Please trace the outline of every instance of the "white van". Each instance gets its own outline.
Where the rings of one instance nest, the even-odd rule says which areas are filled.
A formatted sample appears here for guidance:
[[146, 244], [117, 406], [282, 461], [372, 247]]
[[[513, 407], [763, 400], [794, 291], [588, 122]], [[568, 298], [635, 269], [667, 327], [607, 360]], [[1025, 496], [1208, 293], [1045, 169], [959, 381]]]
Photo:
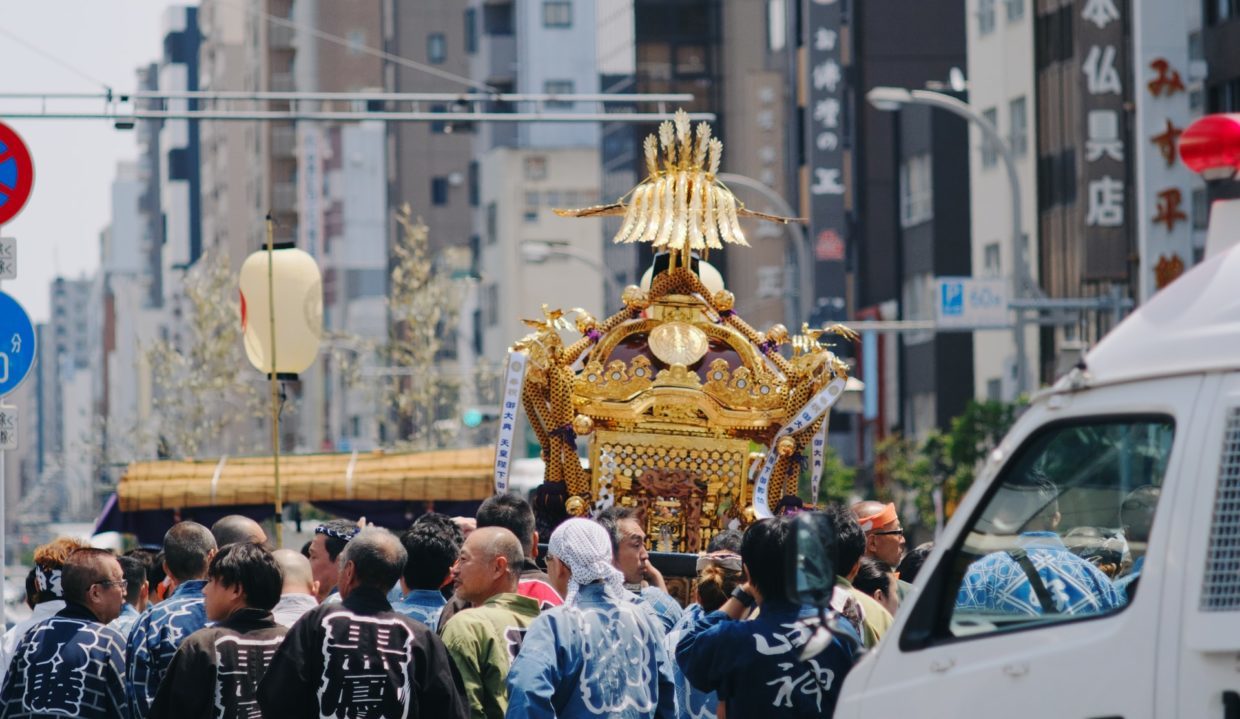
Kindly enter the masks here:
[[[1039, 395], [995, 451], [925, 563], [889, 634], [846, 678], [835, 716], [851, 719], [882, 717], [1048, 717], [1085, 719], [1157, 717], [1240, 717], [1240, 249], [1214, 255], [1153, 297], [1102, 340], [1079, 368]], [[1214, 249], [1240, 234], [1239, 200], [1214, 205], [1208, 247]], [[1092, 544], [1110, 543], [1111, 555], [1081, 566]], [[1051, 572], [1038, 572], [1049, 562], [1058, 566]]]

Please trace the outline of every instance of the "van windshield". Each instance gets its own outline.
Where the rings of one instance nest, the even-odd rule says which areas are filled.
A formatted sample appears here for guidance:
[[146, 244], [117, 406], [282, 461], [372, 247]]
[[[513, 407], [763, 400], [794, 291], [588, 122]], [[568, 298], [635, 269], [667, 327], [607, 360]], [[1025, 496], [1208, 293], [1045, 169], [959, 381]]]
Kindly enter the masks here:
[[1143, 417], [1139, 419], [1108, 418], [1053, 426], [1032, 437], [1007, 467], [985, 501], [951, 564], [955, 575], [946, 583], [956, 597], [948, 631], [956, 637], [989, 633], [1023, 625], [1107, 614], [1120, 610], [1136, 596], [1175, 431], [1170, 417]]

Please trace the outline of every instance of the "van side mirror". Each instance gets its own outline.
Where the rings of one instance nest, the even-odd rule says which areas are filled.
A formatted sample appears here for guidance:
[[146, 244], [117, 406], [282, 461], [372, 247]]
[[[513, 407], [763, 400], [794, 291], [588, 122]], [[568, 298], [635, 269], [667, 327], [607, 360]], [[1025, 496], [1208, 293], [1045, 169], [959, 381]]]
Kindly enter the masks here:
[[786, 555], [786, 588], [789, 600], [797, 604], [824, 609], [829, 607], [835, 585], [836, 575], [833, 563], [836, 533], [833, 521], [830, 516], [821, 512], [802, 512], [794, 518], [793, 538]]

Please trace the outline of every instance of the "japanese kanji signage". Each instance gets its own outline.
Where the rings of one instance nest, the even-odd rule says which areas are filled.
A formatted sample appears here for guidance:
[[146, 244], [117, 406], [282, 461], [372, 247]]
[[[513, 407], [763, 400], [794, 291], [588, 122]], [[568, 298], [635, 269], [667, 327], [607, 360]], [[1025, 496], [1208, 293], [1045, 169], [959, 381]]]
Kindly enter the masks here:
[[1134, 226], [1137, 238], [1136, 255], [1140, 258], [1139, 299], [1144, 300], [1176, 278], [1194, 262], [1193, 223], [1191, 215], [1193, 187], [1200, 187], [1199, 180], [1179, 161], [1178, 150], [1180, 135], [1191, 119], [1187, 84], [1189, 80], [1188, 26], [1183, 7], [1154, 0], [1133, 0], [1134, 12], [1141, 12], [1141, 20], [1133, 54], [1135, 107], [1134, 156], [1133, 166], [1136, 174]]
[[1087, 0], [1080, 4], [1080, 18], [1077, 23], [1079, 74], [1081, 89], [1081, 124], [1084, 141], [1084, 157], [1078, 160], [1083, 170], [1078, 196], [1083, 215], [1085, 232], [1085, 255], [1082, 275], [1085, 280], [1124, 280], [1128, 278], [1129, 236], [1127, 226], [1130, 191], [1126, 166], [1129, 156], [1129, 140], [1124, 107], [1129, 75], [1124, 59], [1126, 55], [1124, 22], [1120, 9], [1125, 6], [1117, 0]]
[[18, 416], [18, 408], [15, 406], [0, 406], [0, 450], [14, 450], [18, 449], [18, 432], [17, 428]]
[[11, 280], [16, 278], [16, 239], [9, 237], [0, 237], [0, 280]]
[[815, 241], [815, 296], [819, 305], [824, 297], [832, 306], [842, 306], [844, 302], [833, 302], [844, 295], [847, 248], [846, 186], [848, 154], [845, 150], [851, 145], [846, 84], [844, 73], [845, 59], [841, 33], [843, 20], [840, 0], [805, 0], [804, 9], [808, 71], [805, 116], [810, 232]]

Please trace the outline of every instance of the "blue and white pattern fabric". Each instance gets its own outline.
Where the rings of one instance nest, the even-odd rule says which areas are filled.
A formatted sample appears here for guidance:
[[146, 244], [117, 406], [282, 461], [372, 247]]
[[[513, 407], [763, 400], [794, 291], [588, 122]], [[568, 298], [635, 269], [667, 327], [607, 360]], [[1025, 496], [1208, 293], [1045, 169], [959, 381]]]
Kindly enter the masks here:
[[666, 592], [656, 587], [649, 586], [642, 588], [639, 596], [642, 602], [651, 608], [662, 624], [665, 632], [670, 632], [680, 619], [684, 611], [677, 601]]
[[2, 682], [13, 660], [18, 645], [32, 627], [57, 614], [65, 608], [66, 604], [63, 600], [57, 599], [35, 605], [30, 616], [6, 631], [0, 644], [0, 682]]
[[[718, 697], [714, 691], [702, 691], [690, 684], [682, 672], [676, 667], [675, 675], [678, 715], [683, 719], [716, 719], [718, 707]], [[665, 645], [670, 656], [675, 657], [676, 646], [689, 627], [699, 623], [706, 613], [699, 604], [694, 603], [685, 608], [680, 619], [666, 637]]]
[[109, 627], [117, 631], [123, 638], [127, 639], [129, 634], [140, 615], [135, 608], [126, 601], [122, 606], [120, 614], [115, 620], [108, 624]]
[[[728, 716], [773, 718], [794, 717], [828, 717], [832, 715], [844, 678], [855, 662], [855, 648], [860, 646], [860, 638], [855, 636], [848, 642], [834, 636], [824, 651], [806, 660], [799, 659], [800, 652], [818, 628], [817, 610], [783, 601], [768, 600], [762, 603], [757, 617], [749, 621], [734, 620], [722, 611], [690, 613], [677, 643], [676, 660], [689, 683], [700, 691], [715, 691], [719, 701], [726, 702]], [[853, 630], [848, 622], [840, 622], [842, 632]]]
[[[1110, 579], [1094, 565], [1071, 552], [1055, 532], [1025, 532], [1018, 537], [1017, 546], [1024, 550], [1044, 584], [1060, 615], [1071, 616], [1095, 614], [1121, 608], [1125, 603], [1124, 595], [1116, 590]], [[1043, 614], [1043, 607], [1021, 564], [1005, 550], [986, 555], [969, 566], [957, 595], [956, 606], [957, 611], [1024, 616], [1039, 616]]]
[[441, 592], [437, 590], [420, 590], [416, 589], [411, 591], [392, 604], [392, 609], [426, 625], [433, 632], [438, 631], [438, 622], [440, 614], [446, 602]]
[[1128, 573], [1118, 578], [1114, 582], [1114, 586], [1127, 603], [1132, 600], [1133, 589], [1143, 570], [1144, 556], [1135, 560]]
[[145, 719], [161, 682], [180, 644], [189, 636], [207, 624], [202, 590], [206, 582], [202, 580], [191, 580], [180, 584], [170, 598], [146, 610], [136, 621], [126, 644], [126, 690], [129, 698], [131, 719]]
[[123, 639], [116, 631], [101, 624], [89, 610], [79, 605], [69, 604], [58, 614], [34, 626], [18, 644], [13, 663], [0, 690], [0, 716], [10, 719], [31, 719], [60, 716], [88, 719], [122, 719], [127, 717], [124, 677]]
[[507, 675], [509, 698], [507, 717], [526, 719], [607, 717], [625, 719], [656, 717], [670, 719], [676, 716], [675, 680], [665, 645], [665, 636], [658, 619], [647, 607], [622, 595], [612, 584], [598, 582], [579, 587], [567, 604], [544, 611], [528, 628], [521, 649]]

